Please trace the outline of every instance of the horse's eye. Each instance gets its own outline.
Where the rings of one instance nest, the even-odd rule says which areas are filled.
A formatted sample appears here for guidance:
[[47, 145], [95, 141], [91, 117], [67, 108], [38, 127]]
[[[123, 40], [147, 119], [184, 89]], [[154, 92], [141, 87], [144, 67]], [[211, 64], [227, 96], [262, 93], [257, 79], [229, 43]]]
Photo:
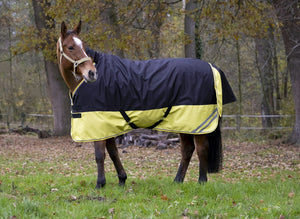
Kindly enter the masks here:
[[71, 46], [67, 48], [70, 50], [74, 50], [74, 48], [75, 47]]

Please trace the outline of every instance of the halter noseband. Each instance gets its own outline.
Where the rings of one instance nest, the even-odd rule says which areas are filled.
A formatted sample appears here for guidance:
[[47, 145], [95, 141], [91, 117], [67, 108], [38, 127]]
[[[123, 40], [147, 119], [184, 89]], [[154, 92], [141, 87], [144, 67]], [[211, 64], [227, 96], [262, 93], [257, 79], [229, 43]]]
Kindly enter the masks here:
[[62, 57], [64, 57], [69, 61], [72, 63], [73, 63], [73, 72], [72, 72], [76, 80], [79, 80], [80, 78], [80, 77], [76, 75], [76, 67], [80, 64], [86, 61], [91, 60], [93, 60], [89, 57], [85, 57], [81, 59], [76, 61], [71, 58], [66, 54], [64, 53], [61, 40], [61, 36], [58, 41], [59, 42], [60, 52], [61, 53], [60, 56], [60, 63], [61, 65]]

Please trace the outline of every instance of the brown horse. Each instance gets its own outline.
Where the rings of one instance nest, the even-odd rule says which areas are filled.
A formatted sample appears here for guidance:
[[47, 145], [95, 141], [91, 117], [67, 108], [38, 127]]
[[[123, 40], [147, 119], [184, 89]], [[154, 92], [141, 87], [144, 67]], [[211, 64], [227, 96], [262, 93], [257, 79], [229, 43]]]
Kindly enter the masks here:
[[[72, 30], [68, 30], [64, 22], [61, 23], [61, 35], [57, 43], [57, 52], [58, 62], [62, 77], [72, 93], [83, 80], [87, 83], [93, 83], [97, 78], [97, 72], [92, 59], [87, 54], [83, 42], [79, 39], [78, 35], [81, 29], [81, 22]], [[207, 182], [207, 173], [218, 172], [222, 165], [222, 148], [220, 128], [220, 123], [213, 133], [196, 135], [188, 134], [180, 134], [181, 146], [181, 152], [182, 156], [178, 171], [174, 181], [177, 182], [183, 182], [193, 153], [195, 148], [199, 159], [199, 183]], [[95, 155], [98, 171], [98, 175], [96, 188], [102, 188], [106, 183], [104, 166], [105, 154], [105, 147], [113, 162], [118, 174], [119, 181], [119, 185], [124, 185], [127, 178], [127, 176], [120, 159], [114, 138], [110, 138], [108, 139], [94, 142]]]

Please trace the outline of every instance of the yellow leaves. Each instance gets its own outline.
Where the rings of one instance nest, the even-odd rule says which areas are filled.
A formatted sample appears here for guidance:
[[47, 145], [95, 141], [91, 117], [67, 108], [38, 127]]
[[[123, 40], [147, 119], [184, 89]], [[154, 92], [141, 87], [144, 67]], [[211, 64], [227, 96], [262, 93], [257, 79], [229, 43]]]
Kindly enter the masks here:
[[233, 38], [237, 40], [238, 38], [236, 33], [240, 33], [244, 35], [252, 36], [256, 36], [258, 35], [262, 36], [266, 34], [266, 29], [269, 28], [269, 24], [273, 24], [271, 25], [274, 26], [275, 22], [272, 15], [271, 16], [272, 10], [269, 3], [263, 2], [256, 2], [255, 5], [248, 1], [241, 1], [231, 0], [222, 2], [216, 1], [212, 1], [204, 7], [201, 18], [202, 23], [212, 22], [212, 25], [210, 26], [215, 34], [217, 31], [218, 38], [229, 37]]
[[14, 55], [21, 53], [22, 53], [35, 49], [40, 42], [40, 40], [37, 36], [37, 31], [35, 27], [33, 26], [29, 26], [25, 27], [21, 27], [21, 28], [17, 30], [18, 36], [19, 37], [22, 39], [16, 42], [18, 43], [16, 45], [12, 47], [12, 51]]
[[238, 34], [234, 34], [233, 36], [235, 40], [239, 40], [239, 35]]

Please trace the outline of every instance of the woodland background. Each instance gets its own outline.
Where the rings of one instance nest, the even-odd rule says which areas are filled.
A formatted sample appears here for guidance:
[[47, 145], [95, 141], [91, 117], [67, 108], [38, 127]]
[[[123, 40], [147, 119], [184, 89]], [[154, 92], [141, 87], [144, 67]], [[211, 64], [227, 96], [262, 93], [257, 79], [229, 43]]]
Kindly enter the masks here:
[[[80, 19], [83, 23], [81, 37], [93, 49], [118, 55], [125, 58], [142, 60], [152, 58], [185, 57], [196, 57], [215, 64], [224, 71], [237, 97], [237, 102], [224, 107], [224, 115], [237, 115], [237, 117], [224, 117], [225, 126], [235, 127], [244, 126], [262, 127], [272, 132], [279, 129], [283, 132], [275, 134], [279, 136], [286, 131], [294, 134], [293, 142], [299, 140], [299, 109], [295, 111], [295, 102], [300, 93], [292, 92], [292, 86], [300, 85], [299, 81], [291, 80], [288, 65], [289, 55], [296, 53], [296, 63], [300, 64], [299, 55], [300, 43], [299, 4], [297, 0], [282, 1], [252, 0], [239, 0], [215, 1], [201, 0], [196, 1], [168, 0], [128, 0], [84, 0], [25, 0], [21, 1], [11, 0], [0, 0], [0, 125], [9, 128], [14, 124], [37, 123], [53, 130], [54, 135], [63, 135], [69, 133], [70, 107], [68, 91], [59, 74], [56, 62], [56, 42], [59, 36], [61, 22], [66, 21], [70, 28], [76, 25]], [[284, 40], [288, 38], [288, 34], [283, 35], [284, 20], [278, 16], [278, 10], [293, 11], [293, 24], [299, 36], [291, 50], [287, 51]], [[239, 117], [243, 115], [277, 115], [277, 117]], [[42, 117], [37, 115], [53, 115], [53, 117]], [[298, 70], [294, 75], [300, 75]]]

